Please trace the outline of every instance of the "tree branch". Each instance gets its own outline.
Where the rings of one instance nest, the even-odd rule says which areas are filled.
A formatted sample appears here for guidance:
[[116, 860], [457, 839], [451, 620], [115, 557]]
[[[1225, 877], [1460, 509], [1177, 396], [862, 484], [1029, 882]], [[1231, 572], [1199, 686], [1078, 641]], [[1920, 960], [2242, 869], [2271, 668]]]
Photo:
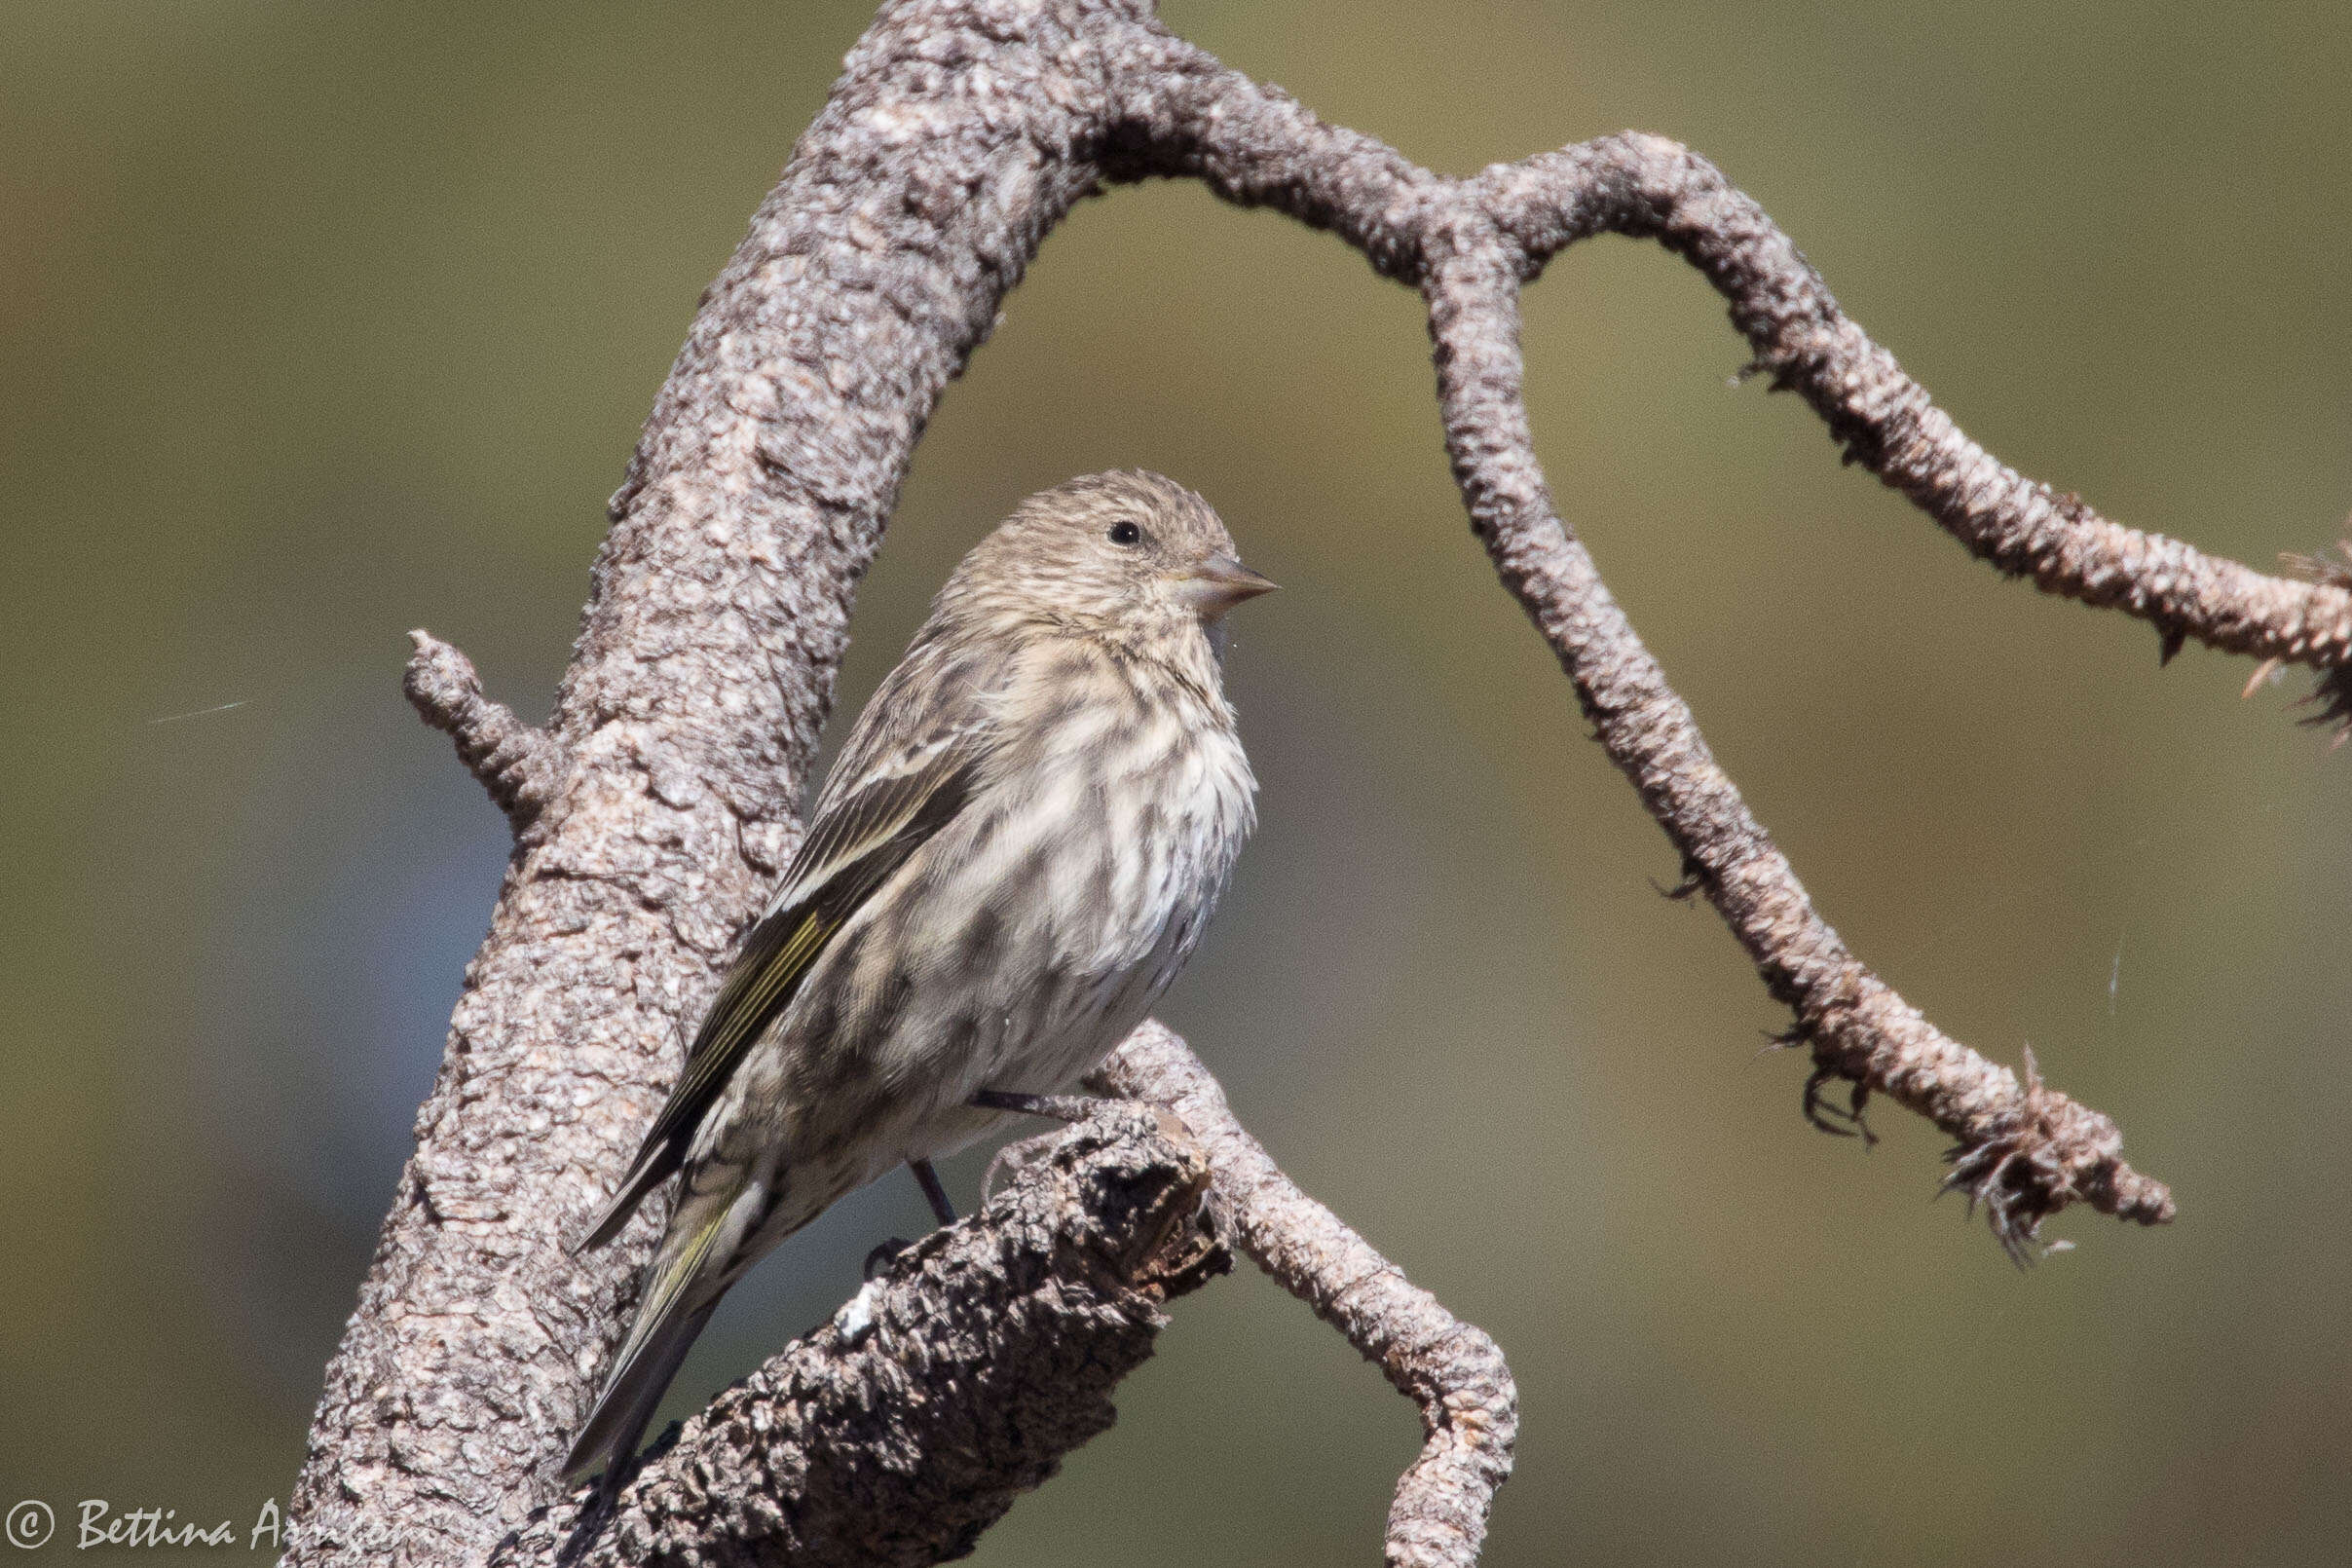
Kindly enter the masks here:
[[546, 733], [521, 721], [510, 709], [485, 696], [473, 664], [461, 651], [419, 628], [409, 633], [414, 649], [404, 679], [404, 693], [428, 724], [451, 735], [460, 759], [520, 834], [554, 794], [564, 765], [558, 747]]
[[1745, 947], [1773, 995], [1797, 1013], [1788, 1042], [1810, 1045], [1817, 1073], [1807, 1085], [1806, 1107], [1818, 1120], [1820, 1075], [1834, 1073], [1860, 1085], [1848, 1117], [1857, 1123], [1867, 1092], [1885, 1093], [1958, 1139], [1948, 1182], [1986, 1206], [1995, 1232], [2013, 1258], [2027, 1260], [2042, 1218], [2076, 1201], [2147, 1224], [2173, 1217], [2169, 1192], [2120, 1160], [2121, 1135], [2109, 1119], [2041, 1085], [2029, 1066], [2027, 1081], [1943, 1034], [1858, 961], [1814, 909], [1793, 871], [1710, 753], [1693, 718], [1604, 585], [1588, 554], [1559, 521], [1532, 453], [1521, 397], [1516, 304], [1506, 254], [1498, 249], [1448, 263], [1429, 289], [1448, 443], [1475, 523], [1501, 575], [1559, 656], [1601, 741], [1681, 854], [1687, 871]]
[[1232, 1116], [1219, 1086], [1179, 1038], [1155, 1020], [1139, 1028], [1097, 1075], [1096, 1086], [1138, 1102], [1107, 1107], [1060, 1138], [979, 1213], [910, 1247], [856, 1298], [647, 1453], [606, 1518], [587, 1513], [592, 1488], [544, 1508], [494, 1554], [494, 1567], [653, 1568], [745, 1557], [778, 1565], [922, 1564], [957, 1556], [1024, 1492], [1050, 1478], [1063, 1455], [1112, 1425], [1111, 1389], [1148, 1355], [1163, 1319], [1157, 1306], [1231, 1267], [1223, 1236], [1229, 1226], [1255, 1262], [1342, 1334], [1421, 1408], [1427, 1441], [1400, 1482], [1389, 1521], [1387, 1560], [1399, 1568], [1468, 1568], [1476, 1561], [1494, 1493], [1508, 1475], [1516, 1425], [1516, 1387], [1490, 1337], [1458, 1320], [1288, 1177]]
[[[2173, 1217], [2170, 1191], [2120, 1160], [2121, 1134], [2109, 1119], [1945, 1037], [1847, 951], [1711, 755], [1693, 718], [1555, 511], [1531, 441], [1523, 401], [1516, 293], [1560, 247], [1604, 229], [1656, 237], [1707, 272], [1779, 385], [1803, 388], [1848, 448], [1981, 552], [2004, 563], [2033, 561], [2041, 586], [2130, 611], [2227, 648], [2330, 666], [2352, 647], [2352, 596], [2338, 587], [2283, 581], [2112, 524], [1997, 465], [1964, 437], [1838, 309], [1795, 248], [1707, 164], [1662, 138], [1627, 134], [1493, 168], [1471, 180], [1443, 180], [1362, 134], [1325, 126], [1288, 98], [1163, 35], [1133, 112], [1141, 123], [1125, 172], [1198, 175], [1230, 201], [1272, 206], [1348, 239], [1384, 274], [1418, 286], [1429, 300], [1448, 450], [1473, 521], [1503, 579], [1560, 658], [1600, 739], [1757, 965], [1770, 992], [1798, 1015], [1788, 1042], [1810, 1045], [1815, 1066], [1803, 1101], [1810, 1120], [1853, 1123], [1873, 1091], [1924, 1115], [1957, 1139], [1947, 1183], [1981, 1204], [2009, 1255], [2029, 1259], [2042, 1219], [2076, 1201], [2147, 1224]], [[1830, 1075], [1855, 1084], [1850, 1110], [1831, 1111], [1818, 1093]]]
[[794, 811], [831, 697], [851, 598], [938, 394], [984, 334], [1044, 234], [1096, 179], [1079, 148], [1101, 118], [1098, 44], [1067, 16], [983, 5], [910, 5], [881, 16], [699, 310], [616, 496], [579, 642], [548, 725], [563, 769], [515, 859], [453, 1016], [449, 1044], [354, 1317], [328, 1372], [295, 1496], [292, 1565], [361, 1561], [390, 1537], [407, 1561], [472, 1563], [551, 1495], [566, 1435], [588, 1409], [598, 1363], [620, 1331], [659, 1213], [638, 1222], [587, 1268], [565, 1256], [558, 1240], [583, 1227], [675, 1074], [684, 1023], [706, 999], [732, 937], [755, 912], [798, 837]]
[[677, 1568], [727, 1561], [831, 1568], [912, 1568], [963, 1555], [1017, 1497], [1052, 1476], [1064, 1454], [1112, 1425], [1111, 1390], [1149, 1355], [1165, 1319], [1160, 1306], [1232, 1265], [1207, 1204], [1211, 1168], [1199, 1144], [1147, 1106], [1113, 1106], [1075, 1126], [978, 1213], [911, 1246], [832, 1320], [798, 1340], [649, 1452], [607, 1517], [583, 1517], [589, 1487], [545, 1509], [494, 1554], [496, 1568], [564, 1563], [581, 1568]]
[[1483, 1331], [1460, 1321], [1325, 1208], [1300, 1190], [1232, 1115], [1219, 1085], [1179, 1038], [1155, 1019], [1133, 1034], [1096, 1076], [1110, 1091], [1168, 1106], [1178, 1115], [1206, 1151], [1217, 1194], [1249, 1257], [1385, 1373], [1392, 1384], [1418, 1404], [1427, 1437], [1421, 1453], [1400, 1481], [1388, 1520], [1386, 1561], [1395, 1568], [1467, 1568], [1476, 1562], [1495, 1493], [1510, 1474], [1517, 1421], [1517, 1389], [1499, 1349]]
[[1769, 375], [1774, 390], [1795, 390], [1819, 416], [1848, 454], [1926, 512], [1978, 557], [2053, 594], [2126, 613], [2158, 628], [2167, 660], [2190, 637], [2220, 651], [2332, 670], [2352, 662], [2352, 594], [2339, 585], [2286, 580], [2109, 521], [2081, 500], [2012, 470], [1964, 434], [1894, 359], [1842, 312], [1821, 278], [1763, 211], [1705, 160], [1666, 138], [1627, 132], [1489, 170], [1476, 184], [1478, 204], [1509, 243], [1522, 277], [1533, 279], [1555, 253], [1581, 239], [1603, 232], [1654, 239], [1699, 270], [1729, 302], [1731, 318], [1755, 351], [1753, 369]]
[[[1857, 961], [1814, 911], [1556, 511], [1526, 433], [1514, 295], [1560, 247], [1598, 231], [1652, 237], [1706, 273], [1773, 383], [1803, 394], [1845, 447], [1986, 559], [2045, 588], [2149, 619], [2171, 650], [2184, 640], [2318, 668], [2331, 715], [2352, 712], [2352, 597], [2341, 582], [2290, 583], [2113, 524], [1984, 454], [1849, 320], [1783, 235], [1705, 163], [1668, 141], [1624, 134], [1449, 180], [1229, 69], [1160, 27], [1144, 0], [897, 0], [878, 17], [700, 309], [617, 492], [576, 653], [543, 735], [486, 698], [462, 654], [420, 636], [409, 692], [517, 823], [518, 851], [455, 1011], [444, 1064], [312, 1430], [289, 1561], [474, 1562], [554, 1498], [553, 1469], [621, 1322], [657, 1215], [583, 1269], [559, 1251], [600, 1200], [675, 1071], [680, 1034], [794, 843], [793, 812], [831, 695], [850, 603], [927, 418], [1054, 224], [1101, 181], [1174, 174], [1333, 231], [1429, 301], [1447, 446], [1473, 520], [1501, 576], [1564, 663], [1587, 714], [1813, 1053], [1809, 1108], [1827, 1074], [1895, 1097], [1958, 1138], [1954, 1173], [2020, 1256], [2045, 1215], [2077, 1199], [2141, 1221], [2169, 1216], [2170, 1195], [2123, 1164], [2110, 1121], [1943, 1036]], [[1113, 1071], [1174, 1075], [1251, 1251], [1420, 1401], [1432, 1436], [1391, 1516], [1396, 1560], [1468, 1562], [1510, 1450], [1511, 1384], [1491, 1350], [1286, 1185], [1197, 1081], [1139, 1045]], [[647, 1549], [693, 1555], [763, 1505], [747, 1491], [689, 1503], [687, 1468], [641, 1480]], [[966, 1542], [989, 1504], [897, 1521], [910, 1540]], [[712, 1437], [784, 1408], [750, 1394], [694, 1431]], [[771, 1479], [824, 1445], [753, 1443]], [[904, 1266], [925, 1269], [964, 1242], [942, 1241]]]

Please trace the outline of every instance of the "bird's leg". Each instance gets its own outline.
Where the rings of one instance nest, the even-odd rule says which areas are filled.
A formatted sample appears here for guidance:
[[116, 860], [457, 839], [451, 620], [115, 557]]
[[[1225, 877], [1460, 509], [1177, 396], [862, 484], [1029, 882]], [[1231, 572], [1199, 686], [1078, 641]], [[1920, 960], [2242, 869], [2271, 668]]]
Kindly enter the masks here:
[[910, 1159], [906, 1164], [916, 1179], [940, 1225], [947, 1226], [955, 1224], [958, 1217], [950, 1197], [930, 1161], [926, 1159]]
[[[1095, 1097], [1043, 1095], [984, 1089], [976, 1093], [970, 1102], [974, 1107], [1038, 1116], [1067, 1124], [1084, 1120], [1101, 1106], [1115, 1101]], [[992, 1194], [1000, 1175], [1015, 1176], [1060, 1139], [1060, 1133], [1049, 1133], [1019, 1139], [1000, 1148], [992, 1159], [982, 1180], [982, 1200], [985, 1204]]]
[[[1190, 1136], [1182, 1121], [1165, 1107], [1120, 1096], [1041, 1095], [1023, 1092], [981, 1089], [968, 1103], [977, 1108], [1031, 1115], [1070, 1124], [1114, 1107], [1149, 1110], [1158, 1120], [1162, 1135], [1181, 1139]], [[1000, 1171], [1016, 1173], [1059, 1140], [1060, 1134], [1045, 1134], [1008, 1143], [996, 1153], [982, 1180], [982, 1202], [989, 1201]]]
[[1079, 1096], [1045, 1095], [983, 1089], [974, 1095], [971, 1103], [974, 1107], [1038, 1116], [1066, 1123], [1082, 1121], [1104, 1107], [1126, 1102], [1109, 1098]]

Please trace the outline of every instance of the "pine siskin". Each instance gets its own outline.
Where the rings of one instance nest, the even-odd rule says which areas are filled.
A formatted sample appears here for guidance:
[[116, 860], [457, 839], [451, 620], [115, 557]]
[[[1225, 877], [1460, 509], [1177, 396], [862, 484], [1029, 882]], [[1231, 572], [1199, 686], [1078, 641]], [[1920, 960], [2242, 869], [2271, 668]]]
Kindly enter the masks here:
[[1222, 615], [1275, 584], [1239, 564], [1227, 529], [1200, 497], [1161, 475], [1137, 471], [1085, 476], [1029, 498], [959, 564], [908, 651], [862, 713], [820, 793], [809, 828], [768, 910], [745, 937], [665, 1105], [583, 1251], [611, 1240], [653, 1187], [685, 1172], [668, 1229], [645, 1276], [636, 1317], [565, 1471], [614, 1473], [629, 1457], [681, 1361], [724, 1291], [753, 1263], [844, 1194], [907, 1162], [950, 1218], [929, 1161], [972, 1142], [1001, 1118], [996, 1104], [1067, 1091], [1138, 1025], [1194, 949], [1254, 819], [1252, 779], [1221, 687]]

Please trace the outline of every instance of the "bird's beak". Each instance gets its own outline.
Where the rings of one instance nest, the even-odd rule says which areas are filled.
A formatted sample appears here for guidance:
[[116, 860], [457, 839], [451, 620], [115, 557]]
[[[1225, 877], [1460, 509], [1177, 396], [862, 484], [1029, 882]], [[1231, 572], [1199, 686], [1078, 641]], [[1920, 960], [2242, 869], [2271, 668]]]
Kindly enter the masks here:
[[1178, 595], [1204, 617], [1214, 621], [1237, 604], [1276, 589], [1278, 584], [1230, 556], [1218, 552], [1182, 575], [1178, 581]]

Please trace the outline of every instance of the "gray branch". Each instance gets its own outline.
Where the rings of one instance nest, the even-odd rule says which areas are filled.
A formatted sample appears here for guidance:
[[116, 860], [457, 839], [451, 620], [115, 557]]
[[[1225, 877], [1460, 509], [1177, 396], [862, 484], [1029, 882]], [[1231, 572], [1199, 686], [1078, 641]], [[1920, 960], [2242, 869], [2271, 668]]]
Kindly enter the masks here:
[[[1814, 1066], [1803, 1101], [1815, 1125], [1858, 1132], [1867, 1097], [1878, 1092], [1927, 1117], [1956, 1139], [1947, 1183], [1982, 1205], [2011, 1257], [2030, 1259], [2042, 1220], [2074, 1202], [2146, 1224], [2173, 1217], [2170, 1191], [2121, 1161], [2121, 1135], [2111, 1120], [1942, 1034], [1846, 949], [1709, 751], [1695, 722], [1558, 514], [1534, 454], [1522, 396], [1516, 290], [1570, 242], [1604, 231], [1658, 238], [1714, 280], [1775, 384], [1802, 390], [1848, 449], [1983, 555], [2033, 576], [2043, 588], [2124, 610], [2218, 647], [2334, 669], [2352, 654], [2352, 595], [2336, 585], [2280, 580], [2118, 526], [2001, 466], [1965, 437], [1839, 309], [1794, 245], [1706, 163], [1670, 141], [1627, 133], [1450, 181], [1417, 168], [1378, 141], [1323, 124], [1287, 96], [1237, 74], [1183, 42], [1156, 33], [1134, 111], [1145, 124], [1125, 172], [1196, 175], [1232, 201], [1268, 205], [1336, 233], [1428, 300], [1447, 446], [1474, 525], [1504, 581], [1559, 657], [1600, 740], [1681, 855], [1688, 892], [1705, 892], [1751, 955], [1770, 992], [1797, 1015], [1785, 1041], [1810, 1047]], [[1831, 1108], [1820, 1091], [1834, 1077], [1854, 1085], [1848, 1107]]]
[[496, 1553], [494, 1568], [575, 1562], [582, 1568], [677, 1568], [742, 1562], [832, 1568], [914, 1568], [961, 1555], [1017, 1497], [1052, 1476], [1063, 1455], [1112, 1425], [1112, 1389], [1152, 1352], [1165, 1302], [1231, 1266], [1207, 1202], [1211, 1166], [1194, 1139], [1145, 1107], [1112, 1107], [1074, 1128], [979, 1213], [906, 1249], [867, 1289], [650, 1451], [606, 1516], [582, 1515], [587, 1489], [548, 1507]]
[[916, 1243], [829, 1323], [800, 1339], [649, 1453], [604, 1518], [584, 1512], [587, 1489], [545, 1508], [495, 1554], [495, 1568], [565, 1563], [613, 1568], [752, 1560], [778, 1565], [919, 1565], [957, 1556], [1025, 1491], [1051, 1477], [1062, 1455], [1111, 1425], [1111, 1389], [1151, 1352], [1163, 1303], [1229, 1267], [1228, 1229], [1257, 1264], [1339, 1331], [1420, 1407], [1427, 1440], [1400, 1481], [1389, 1520], [1387, 1559], [1400, 1568], [1468, 1568], [1476, 1561], [1494, 1493], [1511, 1472], [1516, 1391], [1500, 1352], [1288, 1179], [1231, 1114], [1219, 1086], [1178, 1037], [1154, 1020], [1134, 1034], [1099, 1074], [1097, 1086], [1139, 1103], [1106, 1109], [1057, 1140], [978, 1214]]
[[403, 688], [409, 700], [428, 723], [451, 735], [461, 761], [506, 814], [518, 834], [526, 830], [558, 787], [564, 765], [556, 746], [547, 734], [524, 723], [509, 709], [483, 694], [476, 669], [461, 651], [421, 629], [410, 632], [413, 650]]
[[1867, 1093], [1878, 1091], [1928, 1118], [1957, 1140], [1946, 1183], [1985, 1206], [1997, 1236], [2015, 1260], [2030, 1260], [2041, 1220], [2075, 1201], [2146, 1224], [2173, 1217], [2170, 1192], [2120, 1160], [2121, 1134], [2109, 1119], [2040, 1084], [2029, 1061], [2026, 1080], [1943, 1034], [1857, 959], [1813, 907], [1792, 869], [1713, 758], [1691, 714], [1606, 588], [1589, 555], [1559, 521], [1532, 454], [1519, 388], [1518, 317], [1505, 252], [1451, 260], [1430, 285], [1448, 443], [1477, 529], [1504, 579], [1559, 656], [1602, 743], [1681, 852], [1691, 890], [1704, 891], [1750, 954], [1772, 994], [1797, 1014], [1785, 1043], [1809, 1046], [1814, 1064], [1804, 1103], [1818, 1125], [1831, 1113], [1817, 1096], [1831, 1075], [1858, 1085], [1844, 1118], [1858, 1127]]
[[1400, 1479], [1388, 1520], [1386, 1558], [1399, 1568], [1467, 1568], [1476, 1562], [1495, 1492], [1510, 1474], [1517, 1421], [1515, 1385], [1497, 1346], [1482, 1330], [1460, 1321], [1322, 1205], [1298, 1188], [1230, 1112], [1221, 1088], [1174, 1031], [1151, 1020], [1130, 1037], [1098, 1075], [1102, 1088], [1172, 1108], [1205, 1149], [1215, 1191], [1248, 1256], [1335, 1329], [1420, 1407], [1426, 1437], [1421, 1454]]
[[[575, 656], [543, 732], [487, 699], [462, 654], [421, 637], [408, 689], [517, 825], [518, 850], [453, 1018], [447, 1053], [313, 1427], [288, 1561], [480, 1562], [508, 1536], [514, 1561], [561, 1522], [553, 1470], [621, 1323], [653, 1218], [585, 1267], [559, 1250], [591, 1214], [675, 1072], [682, 1033], [796, 840], [794, 810], [831, 696], [850, 603], [928, 417], [1053, 226], [1103, 181], [1180, 176], [1333, 232], [1429, 302], [1445, 438], [1476, 533], [1567, 672], [1595, 731], [1783, 1004], [1814, 1064], [1806, 1103], [1832, 1078], [1898, 1100], [1956, 1137], [1954, 1174], [2022, 1256], [2044, 1217], [2075, 1200], [2143, 1222], [2170, 1216], [2170, 1194], [2124, 1164], [2111, 1121], [1940, 1034], [1844, 948], [1746, 806], [1558, 512], [1526, 438], [1515, 295], [1562, 246], [1602, 231], [1651, 238], [1699, 268], [1725, 296], [1757, 368], [1809, 401], [1843, 447], [1984, 558], [2049, 590], [2150, 621], [2168, 653], [2185, 641], [2317, 669], [2333, 713], [2352, 711], [2352, 596], [2339, 579], [2289, 582], [2112, 523], [1977, 448], [1842, 312], [1790, 242], [1706, 163], [1669, 141], [1623, 134], [1451, 180], [1313, 114], [1166, 32], [1143, 0], [898, 0], [878, 17], [699, 311], [616, 497]], [[930, 1463], [972, 1464], [948, 1497], [887, 1468], [819, 1488], [821, 1388], [878, 1399], [907, 1388], [878, 1347], [819, 1331], [706, 1416], [639, 1480], [599, 1550], [617, 1560], [786, 1559], [797, 1542], [905, 1539], [908, 1562], [952, 1550], [1100, 1416], [1073, 1417], [1031, 1451], [1002, 1422], [1035, 1393], [996, 1356], [969, 1400], [911, 1402], [887, 1416]], [[1199, 1072], [1145, 1037], [1111, 1071], [1175, 1093], [1250, 1251], [1421, 1403], [1431, 1442], [1398, 1493], [1393, 1560], [1469, 1562], [1510, 1450], [1512, 1399], [1499, 1357], [1274, 1173]], [[1096, 1156], [1174, 1193], [1181, 1142], [1097, 1125], [1014, 1198], [900, 1262], [877, 1311], [930, 1301], [1019, 1361], [1021, 1313], [1071, 1281], [1097, 1292], [1108, 1341], [1148, 1348], [1145, 1275], [1125, 1273], [1162, 1211], [1086, 1174]], [[966, 1255], [1037, 1261], [1017, 1295]], [[715, 1492], [691, 1460], [740, 1457]], [[818, 1490], [868, 1518], [817, 1520]]]

